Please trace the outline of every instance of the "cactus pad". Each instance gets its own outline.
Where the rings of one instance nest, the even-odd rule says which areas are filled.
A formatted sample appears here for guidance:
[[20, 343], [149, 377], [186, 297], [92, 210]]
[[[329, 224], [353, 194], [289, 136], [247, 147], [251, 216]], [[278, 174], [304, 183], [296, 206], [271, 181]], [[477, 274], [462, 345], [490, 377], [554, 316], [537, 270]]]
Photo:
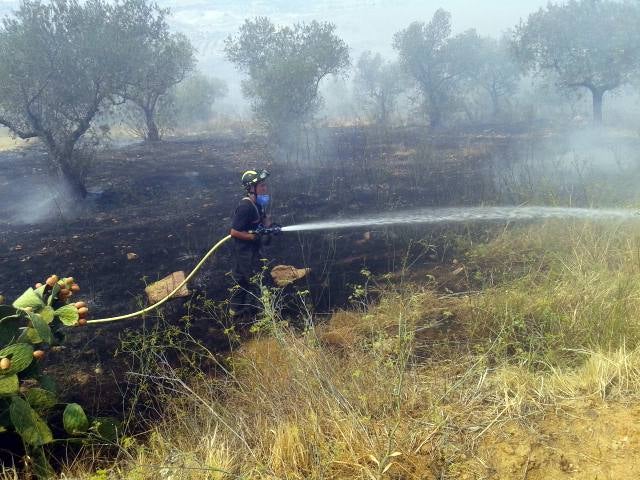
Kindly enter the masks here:
[[29, 366], [33, 360], [33, 348], [31, 345], [23, 343], [18, 343], [16, 344], [10, 345], [0, 350], [0, 359], [7, 357], [11, 359], [11, 366], [7, 369], [0, 371], [0, 375], [9, 375], [21, 372]]
[[16, 343], [21, 344], [35, 344], [42, 343], [44, 340], [40, 336], [35, 328], [30, 327], [23, 329], [16, 341]]
[[44, 412], [50, 409], [57, 404], [57, 398], [55, 394], [47, 390], [40, 388], [31, 388], [26, 392], [25, 396], [27, 401], [31, 407], [35, 410], [39, 412]]
[[16, 374], [10, 375], [0, 375], [0, 396], [12, 395], [18, 393], [19, 389], [19, 383], [18, 378]]
[[89, 427], [89, 422], [81, 406], [76, 403], [69, 403], [66, 407], [63, 414], [63, 425], [68, 434], [75, 435], [85, 433]]
[[17, 309], [11, 306], [5, 305], [0, 305], [0, 321], [8, 317], [15, 317], [18, 313]]
[[36, 293], [33, 288], [29, 288], [16, 300], [14, 301], [13, 306], [17, 308], [23, 309], [29, 307], [37, 310], [45, 306], [41, 296]]
[[30, 313], [29, 316], [33, 328], [37, 331], [38, 335], [42, 341], [48, 344], [52, 344], [52, 333], [50, 328], [48, 324], [42, 317], [42, 316], [36, 313]]
[[31, 408], [27, 402], [19, 397], [13, 397], [10, 407], [10, 417], [16, 431], [22, 438], [25, 443], [32, 446], [40, 446], [53, 441], [53, 437], [52, 432], [36, 411]]
[[37, 379], [40, 386], [40, 387], [50, 392], [55, 394], [57, 391], [57, 386], [54, 380], [51, 376], [43, 374], [37, 377]]
[[72, 326], [76, 325], [79, 318], [78, 309], [73, 305], [69, 304], [61, 307], [55, 310], [55, 314], [65, 326]]
[[11, 317], [6, 317], [0, 320], [0, 345], [6, 345], [11, 343], [15, 341], [20, 335], [20, 331], [21, 319], [17, 316], [13, 316]]
[[38, 312], [41, 316], [44, 321], [48, 324], [53, 320], [55, 315], [54, 310], [53, 308], [49, 306], [45, 306], [43, 309]]

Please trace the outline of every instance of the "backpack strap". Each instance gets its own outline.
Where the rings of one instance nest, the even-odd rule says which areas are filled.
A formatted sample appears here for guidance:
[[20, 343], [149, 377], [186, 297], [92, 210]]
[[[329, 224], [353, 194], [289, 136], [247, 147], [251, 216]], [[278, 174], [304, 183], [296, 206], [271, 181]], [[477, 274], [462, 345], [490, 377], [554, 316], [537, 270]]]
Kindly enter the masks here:
[[262, 216], [256, 204], [252, 201], [250, 197], [246, 197], [242, 198], [243, 202], [245, 200], [249, 202], [254, 208], [258, 217], [258, 221], [262, 220]]

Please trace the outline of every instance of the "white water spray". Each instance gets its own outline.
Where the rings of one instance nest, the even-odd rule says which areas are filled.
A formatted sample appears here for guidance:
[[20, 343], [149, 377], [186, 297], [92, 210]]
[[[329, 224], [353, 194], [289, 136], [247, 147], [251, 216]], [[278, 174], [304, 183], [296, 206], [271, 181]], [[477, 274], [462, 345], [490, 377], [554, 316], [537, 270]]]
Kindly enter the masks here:
[[621, 220], [640, 220], [640, 213], [635, 211], [620, 209], [599, 209], [527, 206], [525, 207], [467, 207], [422, 209], [405, 212], [392, 212], [365, 217], [332, 221], [315, 222], [283, 227], [281, 231], [295, 231], [328, 230], [370, 226], [375, 227], [402, 224], [428, 224], [498, 220], [515, 221], [520, 220], [573, 218], [577, 219], [600, 220], [616, 219]]

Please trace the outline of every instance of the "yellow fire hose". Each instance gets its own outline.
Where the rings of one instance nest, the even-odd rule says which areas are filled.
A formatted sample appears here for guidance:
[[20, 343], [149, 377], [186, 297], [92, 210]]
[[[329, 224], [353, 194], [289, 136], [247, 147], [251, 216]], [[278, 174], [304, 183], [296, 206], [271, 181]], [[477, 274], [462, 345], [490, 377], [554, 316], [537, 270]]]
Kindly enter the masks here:
[[227, 235], [215, 244], [200, 261], [183, 281], [172, 291], [162, 299], [154, 304], [138, 311], [123, 315], [113, 317], [91, 320], [87, 321], [87, 324], [94, 324], [112, 322], [136, 317], [142, 315], [159, 307], [172, 297], [175, 294], [194, 276], [203, 265], [216, 251], [219, 247], [231, 238], [231, 236]]

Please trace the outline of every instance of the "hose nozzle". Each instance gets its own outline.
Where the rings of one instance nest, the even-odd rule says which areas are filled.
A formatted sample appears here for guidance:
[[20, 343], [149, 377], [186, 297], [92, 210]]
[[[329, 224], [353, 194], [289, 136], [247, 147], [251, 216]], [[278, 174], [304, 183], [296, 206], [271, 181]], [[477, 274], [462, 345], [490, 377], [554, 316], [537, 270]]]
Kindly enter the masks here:
[[281, 225], [277, 224], [273, 224], [269, 227], [266, 227], [262, 225], [259, 225], [252, 233], [256, 234], [257, 235], [277, 235], [281, 233], [282, 227]]

